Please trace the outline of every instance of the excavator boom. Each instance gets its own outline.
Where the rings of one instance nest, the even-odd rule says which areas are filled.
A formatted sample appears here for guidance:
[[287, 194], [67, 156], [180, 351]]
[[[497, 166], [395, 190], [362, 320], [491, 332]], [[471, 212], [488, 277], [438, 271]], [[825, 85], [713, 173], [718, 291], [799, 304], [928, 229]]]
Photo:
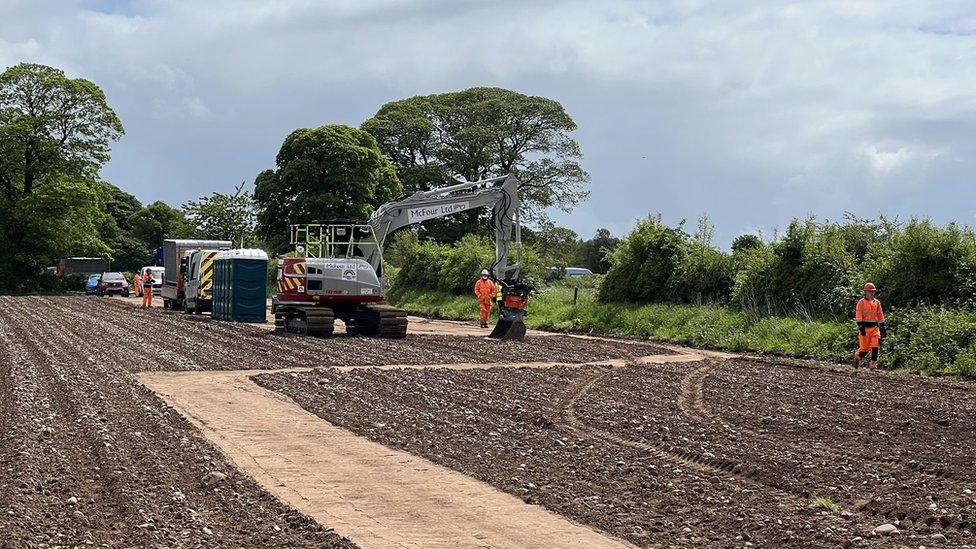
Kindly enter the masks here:
[[521, 249], [519, 213], [518, 181], [512, 174], [500, 177], [463, 183], [416, 193], [380, 206], [367, 222], [372, 227], [380, 246], [369, 253], [366, 259], [377, 271], [381, 272], [381, 249], [387, 237], [400, 228], [430, 220], [445, 217], [468, 210], [490, 207], [492, 212], [491, 220], [495, 238], [495, 261], [491, 268], [494, 278], [502, 284], [503, 298], [499, 306], [499, 320], [489, 337], [496, 339], [522, 339], [525, 334], [524, 318], [526, 305], [531, 288], [522, 281], [522, 262], [512, 260], [510, 249]]

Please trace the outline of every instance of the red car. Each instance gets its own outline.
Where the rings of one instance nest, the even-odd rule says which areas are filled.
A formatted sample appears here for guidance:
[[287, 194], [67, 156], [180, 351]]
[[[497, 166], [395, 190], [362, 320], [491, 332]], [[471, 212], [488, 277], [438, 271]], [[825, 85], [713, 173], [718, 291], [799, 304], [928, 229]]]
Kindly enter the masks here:
[[130, 293], [130, 288], [128, 282], [122, 273], [118, 272], [104, 272], [99, 279], [97, 287], [97, 295], [101, 296], [117, 294], [127, 298]]

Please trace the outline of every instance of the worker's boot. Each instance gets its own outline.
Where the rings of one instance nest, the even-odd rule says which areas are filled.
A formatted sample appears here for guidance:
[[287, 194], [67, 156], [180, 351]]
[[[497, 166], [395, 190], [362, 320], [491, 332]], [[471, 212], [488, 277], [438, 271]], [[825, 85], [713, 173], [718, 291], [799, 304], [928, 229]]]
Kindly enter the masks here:
[[856, 369], [860, 367], [861, 362], [861, 358], [858, 353], [857, 351], [854, 352], [853, 361], [853, 367]]
[[874, 370], [878, 368], [878, 363], [879, 362], [871, 360], [873, 361], [869, 361], [869, 363], [868, 367], [870, 370]]

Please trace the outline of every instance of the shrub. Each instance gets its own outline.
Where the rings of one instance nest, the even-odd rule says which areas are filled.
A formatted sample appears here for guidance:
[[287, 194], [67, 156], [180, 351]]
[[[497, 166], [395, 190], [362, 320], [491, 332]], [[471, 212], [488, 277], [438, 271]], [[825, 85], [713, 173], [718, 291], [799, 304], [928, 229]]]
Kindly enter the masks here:
[[635, 228], [615, 250], [610, 257], [611, 266], [601, 287], [599, 297], [601, 301], [645, 302], [662, 301], [667, 297], [666, 287], [682, 256], [687, 235], [681, 230], [681, 226], [673, 229], [664, 224], [660, 215], [639, 220]]
[[973, 297], [976, 293], [976, 238], [971, 228], [962, 228], [952, 222], [941, 228], [926, 220], [911, 220], [906, 226], [895, 232], [887, 245], [877, 247], [869, 255], [864, 279], [871, 279], [878, 284], [887, 304], [907, 306], [912, 305], [927, 305], [956, 304], [972, 306]]

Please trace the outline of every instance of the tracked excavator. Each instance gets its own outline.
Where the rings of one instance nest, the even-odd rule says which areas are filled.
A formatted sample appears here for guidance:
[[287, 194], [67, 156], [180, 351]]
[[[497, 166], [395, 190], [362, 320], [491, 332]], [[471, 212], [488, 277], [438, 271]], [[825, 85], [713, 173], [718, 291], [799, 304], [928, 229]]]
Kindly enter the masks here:
[[277, 276], [278, 294], [271, 300], [276, 328], [289, 332], [317, 336], [327, 336], [333, 334], [335, 317], [345, 322], [347, 333], [394, 338], [403, 338], [407, 331], [407, 312], [384, 303], [383, 248], [387, 238], [397, 230], [414, 224], [479, 208], [490, 207], [495, 240], [495, 260], [490, 270], [502, 287], [499, 319], [488, 338], [523, 340], [525, 333], [524, 316], [531, 288], [522, 280], [522, 262], [511, 260], [510, 249], [521, 250], [519, 215], [518, 180], [510, 175], [418, 192], [387, 203], [379, 207], [367, 222], [328, 221], [290, 226], [290, 240], [295, 249], [293, 257], [279, 258]]

